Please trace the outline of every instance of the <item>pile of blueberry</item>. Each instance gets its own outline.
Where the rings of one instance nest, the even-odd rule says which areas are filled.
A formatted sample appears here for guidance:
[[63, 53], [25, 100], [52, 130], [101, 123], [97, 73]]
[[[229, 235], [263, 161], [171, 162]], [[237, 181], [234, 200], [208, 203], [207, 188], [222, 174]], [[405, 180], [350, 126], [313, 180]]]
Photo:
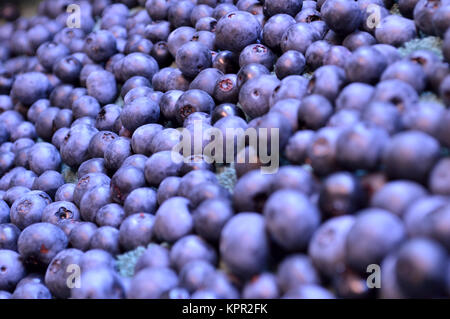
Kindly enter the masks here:
[[[172, 298], [437, 298], [450, 297], [450, 108], [450, 0], [118, 0], [43, 0], [34, 17], [23, 17], [12, 3], [0, 8], [0, 245], [0, 298]], [[280, 168], [275, 174], [263, 174], [261, 161], [250, 161], [252, 148], [244, 145], [239, 154], [248, 156], [247, 162], [212, 163], [198, 152], [186, 158], [172, 150], [181, 140], [180, 126], [191, 131], [199, 121], [205, 128], [278, 129]], [[414, 50], [405, 54], [403, 49], [409, 42], [435, 38], [440, 48]], [[128, 277], [118, 268], [119, 258], [140, 250]]]

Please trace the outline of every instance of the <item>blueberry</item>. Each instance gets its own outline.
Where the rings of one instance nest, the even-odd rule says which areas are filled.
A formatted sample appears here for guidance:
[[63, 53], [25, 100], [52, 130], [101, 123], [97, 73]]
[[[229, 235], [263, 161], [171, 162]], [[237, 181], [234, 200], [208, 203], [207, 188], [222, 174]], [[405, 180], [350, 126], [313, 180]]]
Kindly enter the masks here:
[[337, 142], [337, 158], [338, 162], [341, 166], [351, 170], [364, 169], [375, 169], [381, 161], [384, 149], [389, 142], [388, 134], [382, 129], [362, 124], [357, 124], [354, 127], [344, 131], [340, 136]]
[[303, 73], [305, 66], [306, 61], [304, 55], [300, 52], [293, 50], [288, 50], [278, 59], [275, 66], [275, 70], [278, 78], [282, 79], [290, 75], [299, 75]]
[[214, 101], [211, 96], [202, 90], [193, 89], [187, 91], [180, 96], [176, 103], [175, 108], [177, 109], [176, 118], [178, 123], [182, 124], [187, 117], [191, 114], [195, 112], [204, 112], [209, 114], [213, 109], [215, 105]]
[[347, 48], [351, 51], [354, 51], [359, 48], [359, 47], [372, 45], [376, 43], [376, 39], [369, 33], [364, 31], [355, 31], [346, 36], [344, 40], [343, 41], [342, 45]]
[[447, 31], [444, 36], [443, 49], [443, 53], [446, 61], [449, 62], [450, 60], [450, 31]]
[[[353, 225], [348, 232], [346, 242], [346, 260], [348, 265], [357, 272], [364, 274], [367, 268], [371, 264], [379, 264], [385, 256], [396, 249], [405, 238], [405, 230], [402, 221], [395, 215], [387, 211], [376, 208], [370, 208], [359, 212]], [[385, 229], [390, 229], [387, 234]]]
[[22, 186], [14, 186], [16, 187], [12, 187], [7, 190], [4, 196], [4, 200], [7, 204], [6, 206], [2, 204], [2, 220], [4, 220], [9, 221], [10, 211], [8, 205], [12, 205], [16, 200], [20, 198], [27, 193], [30, 192], [30, 189], [26, 187]]
[[197, 260], [202, 260], [207, 262], [213, 265], [216, 263], [217, 259], [216, 253], [212, 246], [211, 246], [200, 237], [195, 235], [188, 235], [176, 241], [173, 246], [170, 253], [170, 258], [172, 266], [176, 268], [179, 272], [190, 262]]
[[322, 127], [327, 123], [333, 112], [333, 108], [326, 98], [320, 95], [313, 94], [303, 99], [301, 105], [298, 110], [298, 126], [304, 128], [309, 129], [316, 130]]
[[292, 254], [294, 255], [289, 255], [278, 265], [277, 276], [277, 280], [281, 291], [286, 292], [292, 289], [301, 285], [315, 284], [319, 284], [319, 276], [310, 259], [308, 256], [301, 254]]
[[61, 229], [54, 225], [49, 223], [36, 223], [25, 228], [20, 235], [18, 241], [18, 250], [25, 263], [31, 266], [47, 266], [56, 255], [56, 254], [67, 247], [68, 241], [67, 237]]
[[114, 270], [103, 267], [98, 269], [91, 269], [81, 274], [81, 287], [72, 289], [71, 292], [71, 298], [76, 299], [120, 299], [125, 298], [125, 290], [119, 277]]
[[2, 249], [0, 252], [1, 259], [0, 266], [0, 290], [12, 291], [15, 287], [18, 282], [26, 275], [26, 271], [18, 253], [11, 250]]
[[154, 20], [163, 20], [167, 17], [167, 13], [169, 5], [169, 1], [165, 0], [147, 0], [145, 3], [145, 7], [150, 17]]
[[264, 217], [256, 213], [240, 213], [229, 220], [221, 232], [220, 245], [220, 252], [223, 261], [233, 273], [240, 276], [247, 277], [254, 275], [265, 269], [268, 261], [269, 253], [269, 239], [266, 232], [266, 223]]
[[228, 116], [237, 116], [243, 118], [244, 118], [244, 114], [242, 110], [234, 104], [230, 103], [222, 103], [224, 104], [217, 105], [214, 109], [211, 116], [211, 122], [213, 125], [221, 119]]
[[174, 242], [177, 240], [190, 233], [193, 227], [193, 222], [191, 214], [188, 208], [188, 200], [180, 197], [172, 197], [164, 202], [159, 208], [156, 213], [154, 228], [155, 235], [160, 239], [170, 242]]
[[445, 146], [449, 147], [450, 145], [450, 139], [448, 134], [449, 130], [449, 126], [448, 126], [450, 122], [450, 112], [446, 111], [443, 115], [440, 122], [438, 129], [438, 138], [441, 143]]
[[292, 25], [284, 32], [280, 42], [281, 49], [284, 52], [291, 50], [295, 50], [300, 52], [304, 54], [309, 46], [320, 38], [319, 32], [315, 29], [310, 24], [306, 23], [297, 23]]
[[33, 224], [41, 221], [42, 215], [45, 208], [51, 201], [36, 194], [25, 194], [15, 201], [11, 208], [10, 217], [11, 215], [11, 222], [21, 229], [23, 229]]
[[211, 0], [217, 2], [211, 6], [215, 7], [213, 11], [213, 17], [218, 20], [227, 14], [232, 12], [237, 11], [237, 7], [233, 4], [229, 2], [225, 2], [227, 1], [221, 3], [221, 0]]
[[277, 299], [279, 296], [279, 290], [276, 277], [270, 273], [262, 273], [247, 283], [246, 284], [243, 289], [242, 296], [245, 299]]
[[35, 72], [20, 74], [15, 80], [11, 90], [11, 94], [15, 97], [22, 103], [25, 105], [31, 105], [40, 99], [46, 98], [50, 85], [49, 81], [43, 73]]
[[61, 59], [54, 64], [53, 69], [53, 73], [64, 83], [76, 84], [79, 80], [80, 74], [82, 67], [82, 63], [78, 59], [73, 56], [68, 56]]
[[140, 246], [145, 246], [151, 241], [153, 234], [154, 216], [146, 213], [138, 213], [130, 216], [123, 220], [122, 224], [120, 225], [119, 236], [119, 242], [122, 248], [126, 250], [126, 251], [134, 249]]
[[140, 270], [148, 268], [153, 268], [170, 267], [170, 260], [169, 253], [168, 249], [160, 245], [154, 244], [156, 243], [151, 243], [145, 251], [137, 261], [135, 268], [135, 273], [138, 273]]
[[[82, 67], [79, 77], [80, 77], [80, 84], [85, 87], [86, 87], [87, 81], [87, 79], [91, 73], [98, 71], [103, 71], [103, 67], [101, 65], [97, 64], [86, 64], [86, 65]], [[87, 94], [87, 89], [86, 92]]]
[[149, 98], [145, 97], [140, 97], [128, 104], [125, 104], [120, 117], [123, 125], [129, 130], [133, 132], [139, 127], [145, 124], [149, 123], [153, 123], [158, 121], [160, 113], [160, 109], [158, 104]]
[[154, 75], [158, 72], [159, 68], [156, 60], [152, 57], [146, 54], [138, 52], [130, 54], [126, 56], [121, 60], [120, 59], [114, 67], [114, 71], [116, 78], [120, 81], [124, 82], [130, 78], [134, 76], [142, 76], [148, 79], [152, 79]]
[[383, 162], [388, 175], [395, 178], [404, 178], [419, 181], [424, 181], [427, 177], [438, 158], [439, 154], [439, 143], [432, 137], [425, 133], [418, 131], [406, 131], [395, 135], [387, 145], [384, 154]]
[[355, 218], [351, 216], [342, 216], [332, 218], [320, 226], [314, 234], [309, 244], [308, 253], [314, 266], [323, 274], [329, 277], [333, 277], [335, 274], [340, 273], [345, 269], [346, 262], [345, 258], [346, 254], [346, 238], [349, 231], [354, 223]]
[[124, 98], [124, 102], [125, 104], [129, 104], [133, 102], [135, 100], [142, 97], [145, 97], [149, 99], [154, 102], [159, 103], [160, 98], [163, 94], [160, 92], [154, 91], [149, 87], [138, 87], [131, 90], [127, 93]]
[[375, 83], [379, 78], [382, 74], [386, 67], [388, 62], [385, 57], [378, 52], [374, 47], [370, 46], [364, 46], [357, 49], [353, 52], [351, 56], [348, 60], [345, 68], [348, 79], [353, 82]]
[[12, 294], [6, 291], [0, 291], [0, 299], [10, 299], [12, 298]]
[[103, 206], [96, 212], [95, 219], [96, 224], [100, 226], [110, 226], [118, 228], [124, 219], [125, 215], [123, 208], [119, 205], [115, 203], [111, 203]]
[[147, 124], [141, 126], [134, 131], [131, 142], [132, 148], [134, 152], [138, 154], [151, 155], [150, 142], [156, 134], [162, 130], [162, 126], [158, 124]]
[[297, 132], [289, 138], [288, 142], [285, 149], [285, 155], [288, 160], [294, 164], [300, 164], [304, 163], [307, 157], [307, 150], [309, 145], [313, 139], [315, 133], [310, 130], [303, 130]]
[[202, 288], [206, 283], [207, 278], [214, 274], [215, 270], [214, 266], [208, 262], [199, 258], [198, 260], [193, 260], [185, 264], [180, 271], [180, 282], [181, 286], [186, 288], [189, 292], [193, 292], [197, 290]]
[[351, 109], [355, 110], [362, 111], [366, 108], [366, 105], [370, 102], [374, 89], [372, 86], [364, 83], [355, 82], [345, 86], [339, 94], [336, 100], [336, 110], [347, 109]]
[[212, 67], [226, 74], [235, 73], [239, 70], [239, 63], [238, 65], [239, 56], [237, 53], [227, 50], [222, 50], [214, 56], [213, 57], [213, 63]]
[[119, 230], [113, 227], [109, 226], [102, 226], [97, 229], [94, 233], [91, 238], [90, 245], [90, 249], [101, 249], [106, 251], [114, 255], [118, 254], [120, 250], [119, 243]]
[[439, 94], [446, 105], [450, 104], [450, 76], [446, 76], [442, 81], [439, 88]]
[[223, 16], [218, 22], [216, 28], [216, 40], [215, 45], [222, 50], [228, 50], [236, 52], [240, 51], [248, 45], [256, 42], [260, 35], [261, 30], [261, 26], [256, 18], [250, 13], [243, 11], [234, 11], [236, 12], [231, 12]]
[[272, 185], [272, 176], [262, 174], [257, 171], [251, 171], [240, 178], [236, 184], [233, 194], [233, 203], [237, 211], [245, 212], [246, 211], [254, 211], [261, 212], [268, 197], [269, 197]]
[[44, 209], [42, 213], [42, 222], [50, 223], [58, 226], [62, 221], [71, 219], [72, 220], [80, 220], [80, 213], [77, 207], [71, 202], [60, 201], [56, 202], [47, 205]]
[[400, 46], [416, 37], [416, 27], [413, 21], [398, 15], [388, 15], [381, 20], [377, 26], [375, 30], [375, 37], [379, 43], [385, 44], [389, 44], [395, 46]]
[[0, 225], [0, 249], [6, 249], [10, 250], [17, 251], [17, 241], [20, 234], [20, 229], [13, 224], [7, 223], [3, 223], [1, 224]]
[[[171, 176], [176, 176], [181, 166], [182, 160], [182, 156], [176, 153], [169, 151], [163, 151], [154, 154], [147, 160], [145, 170], [145, 177], [148, 183], [156, 186], [160, 184], [166, 177]], [[154, 168], [157, 167], [157, 169]]]
[[119, 169], [113, 176], [111, 180], [110, 186], [111, 192], [111, 199], [119, 204], [123, 204], [127, 197], [132, 191], [145, 185], [145, 178], [144, 173], [142, 170], [132, 166], [127, 166]]
[[191, 26], [191, 14], [195, 6], [191, 1], [183, 0], [175, 2], [169, 4], [167, 14], [167, 20], [171, 23], [172, 27], [177, 28], [183, 26]]
[[109, 185], [100, 185], [87, 191], [83, 196], [79, 204], [81, 217], [86, 221], [94, 221], [98, 210], [105, 205], [111, 202], [111, 193]]
[[239, 101], [245, 113], [252, 118], [254, 118], [263, 115], [268, 112], [269, 108], [269, 100], [274, 90], [280, 82], [276, 77], [269, 75], [261, 75], [261, 76], [253, 78], [245, 82], [245, 83], [241, 88], [239, 95]]
[[79, 165], [83, 162], [89, 158], [88, 151], [89, 144], [91, 139], [98, 131], [93, 127], [89, 125], [80, 124], [72, 127], [60, 146], [60, 150], [61, 158], [66, 165], [74, 166]]
[[370, 298], [374, 291], [370, 289], [367, 284], [367, 279], [363, 276], [356, 273], [350, 270], [346, 270], [334, 278], [333, 285], [336, 291], [336, 295], [341, 298], [356, 299]]
[[448, 174], [448, 169], [450, 162], [448, 158], [444, 158], [439, 161], [432, 170], [430, 174], [429, 183], [429, 187], [432, 193], [435, 194], [446, 195], [450, 194], [450, 177]]
[[207, 31], [214, 32], [217, 24], [217, 20], [215, 18], [211, 17], [201, 17], [203, 18], [198, 19], [195, 25], [195, 29], [198, 31]]
[[100, 30], [90, 34], [86, 39], [84, 45], [84, 51], [90, 58], [96, 62], [101, 62], [105, 61], [116, 53], [117, 49], [116, 44], [116, 40], [111, 32], [106, 30]]
[[44, 284], [40, 283], [36, 283], [30, 282], [31, 283], [26, 283], [17, 287], [14, 292], [11, 299], [52, 299], [52, 295], [48, 289]]
[[163, 267], [157, 268], [147, 268], [140, 271], [133, 277], [129, 291], [126, 298], [133, 299], [156, 299], [161, 297], [165, 293], [178, 285], [178, 278], [175, 272], [169, 268]]
[[153, 189], [149, 188], [139, 188], [132, 191], [127, 197], [124, 203], [124, 210], [127, 217], [133, 214], [140, 213], [145, 213], [152, 214], [155, 212], [157, 203], [156, 193]]
[[222, 103], [227, 102], [233, 103], [237, 102], [238, 98], [239, 90], [237, 84], [237, 75], [233, 74], [227, 74], [218, 78], [217, 82], [216, 82], [213, 94], [214, 97], [217, 101]]
[[315, 135], [312, 140], [309, 144], [307, 152], [307, 157], [310, 162], [313, 169], [316, 174], [321, 175], [326, 175], [332, 172], [337, 170], [338, 166], [337, 161], [337, 142], [342, 130], [338, 128], [334, 127], [326, 127], [319, 130]]
[[203, 202], [198, 206], [194, 212], [194, 226], [197, 233], [206, 239], [214, 242], [219, 240], [220, 235], [221, 231], [225, 224], [228, 220], [233, 215], [233, 211], [231, 206], [229, 202], [223, 199], [216, 199], [212, 198], [214, 199], [209, 199]]
[[[189, 89], [193, 90], [194, 89], [202, 90], [212, 96], [214, 95], [214, 91], [217, 82], [223, 75], [222, 71], [215, 68], [209, 68], [200, 72], [192, 81], [189, 85]], [[173, 118], [173, 112], [171, 106], [169, 115]], [[178, 91], [174, 91], [178, 93], [173, 93], [178, 100], [179, 96]], [[162, 104], [161, 107], [162, 110]]]
[[399, 250], [397, 260], [395, 267], [395, 272], [399, 286], [402, 292], [413, 298], [423, 297], [427, 296], [442, 297], [444, 292], [445, 276], [447, 264], [447, 255], [443, 247], [437, 243], [431, 240], [418, 238], [419, 239], [412, 239], [405, 243]]
[[67, 183], [59, 187], [55, 194], [55, 201], [72, 201], [73, 199], [73, 193], [75, 188], [75, 184], [71, 183]]
[[177, 65], [183, 74], [187, 77], [192, 78], [196, 76], [199, 72], [205, 69], [210, 67], [212, 63], [210, 50], [203, 44], [195, 41], [191, 41], [186, 43], [179, 48], [176, 53], [176, 61]]
[[390, 65], [383, 73], [381, 77], [381, 81], [392, 79], [398, 79], [403, 81], [409, 84], [416, 89], [419, 93], [423, 91], [425, 87], [426, 83], [426, 75], [422, 67], [416, 63], [409, 61], [403, 61], [401, 60]]
[[115, 79], [113, 74], [107, 71], [94, 71], [87, 77], [86, 84], [88, 94], [96, 99], [99, 103], [103, 105], [111, 103], [115, 101], [117, 94], [117, 88]]
[[71, 272], [69, 267], [72, 265], [78, 265], [82, 257], [83, 253], [82, 251], [73, 248], [63, 250], [56, 255], [51, 262], [48, 267], [45, 276], [45, 284], [53, 295], [59, 298], [66, 298], [70, 297], [71, 289], [67, 284], [70, 280], [69, 276]]
[[96, 225], [92, 223], [88, 222], [83, 222], [78, 224], [74, 227], [70, 233], [69, 237], [69, 241], [72, 247], [80, 250], [85, 251], [89, 249], [91, 240], [97, 229]]
[[379, 82], [376, 86], [374, 93], [372, 97], [372, 101], [389, 102], [395, 105], [401, 112], [409, 108], [418, 101], [418, 95], [414, 88], [410, 85], [405, 82], [396, 79]]
[[337, 97], [340, 91], [345, 85], [347, 81], [345, 71], [340, 67], [333, 65], [324, 65], [316, 70], [313, 76], [309, 82], [307, 92], [310, 94], [317, 94], [322, 95], [332, 101]]
[[338, 216], [347, 214], [351, 214], [358, 210], [364, 203], [364, 197], [361, 186], [358, 180], [353, 177], [350, 173], [344, 172], [339, 172], [328, 176], [324, 182], [321, 189], [319, 199], [319, 206], [322, 212], [323, 213], [329, 216]]
[[110, 142], [107, 147], [104, 154], [105, 162], [105, 166], [109, 169], [113, 170], [117, 170], [121, 166], [123, 162], [127, 157], [131, 155], [131, 143], [129, 138], [119, 137]]
[[340, 34], [348, 34], [354, 31], [358, 28], [362, 21], [362, 13], [357, 3], [349, 1], [341, 0], [326, 0], [323, 4], [321, 8], [321, 14], [323, 19], [332, 30]]
[[194, 28], [187, 26], [182, 26], [178, 28], [177, 28], [171, 32], [167, 40], [169, 50], [173, 57], [175, 57], [178, 50], [182, 45], [191, 40], [192, 37], [196, 31]]
[[170, 128], [166, 128], [156, 133], [150, 143], [149, 148], [151, 153], [156, 153], [160, 152], [173, 150], [176, 145], [178, 145], [181, 140], [182, 136], [180, 131], [176, 129]]
[[102, 173], [89, 173], [78, 180], [78, 182], [75, 187], [73, 194], [73, 201], [76, 205], [80, 205], [81, 200], [85, 193], [94, 188], [101, 185], [110, 185], [110, 178], [106, 175]]

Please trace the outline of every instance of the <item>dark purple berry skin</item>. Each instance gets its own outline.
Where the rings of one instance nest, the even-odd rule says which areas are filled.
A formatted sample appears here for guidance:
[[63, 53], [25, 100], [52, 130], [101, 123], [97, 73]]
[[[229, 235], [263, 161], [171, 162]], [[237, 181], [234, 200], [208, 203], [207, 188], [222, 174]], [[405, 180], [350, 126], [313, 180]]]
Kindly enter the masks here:
[[177, 102], [175, 106], [177, 110], [176, 118], [178, 123], [182, 124], [187, 117], [191, 114], [195, 112], [204, 112], [210, 114], [213, 109], [215, 105], [214, 101], [211, 96], [202, 90], [193, 89], [187, 91], [181, 95]]
[[304, 98], [298, 110], [298, 123], [299, 127], [308, 129], [317, 130], [324, 126], [327, 123], [333, 112], [333, 107], [326, 98], [320, 95], [313, 94]]
[[235, 73], [239, 70], [239, 56], [237, 53], [230, 51], [226, 50], [222, 50], [213, 57], [213, 62], [212, 67], [226, 74]]
[[199, 42], [191, 41], [181, 46], [177, 51], [176, 56], [176, 63], [179, 68], [184, 75], [189, 78], [193, 78], [201, 71], [207, 68], [211, 67], [212, 62], [211, 59], [211, 53], [209, 49], [203, 44]]
[[235, 52], [239, 52], [248, 45], [256, 42], [260, 35], [261, 31], [261, 26], [256, 18], [250, 13], [243, 11], [236, 11], [224, 15], [218, 22], [216, 28], [216, 39], [215, 43], [216, 47], [222, 50], [229, 50]]
[[132, 279], [127, 298], [132, 299], [156, 299], [161, 297], [162, 295], [178, 285], [178, 278], [176, 273], [172, 269], [164, 267], [158, 267], [154, 268], [147, 268], [140, 271]]
[[251, 63], [241, 68], [237, 74], [237, 84], [240, 89], [248, 80], [259, 77], [261, 75], [266, 75], [270, 74], [270, 72], [267, 68], [260, 64], [255, 63]]
[[432, 137], [425, 133], [418, 131], [406, 131], [395, 135], [387, 145], [384, 152], [383, 162], [387, 173], [390, 177], [397, 178], [404, 178], [420, 182], [426, 180], [432, 168], [438, 159], [439, 155], [439, 143]]
[[276, 14], [269, 18], [264, 25], [263, 30], [263, 36], [262, 36], [264, 44], [273, 49], [279, 48], [283, 34], [288, 28], [296, 22], [294, 18], [287, 14]]
[[70, 274], [67, 270], [70, 265], [75, 265], [79, 264], [83, 254], [83, 252], [79, 250], [71, 248], [72, 249], [66, 249], [58, 253], [53, 259], [49, 265], [46, 272], [45, 277], [45, 284], [53, 295], [59, 298], [69, 298], [70, 296], [71, 290], [67, 284]]
[[381, 20], [378, 26], [375, 30], [375, 37], [379, 43], [388, 44], [395, 46], [400, 46], [404, 43], [411, 40], [416, 37], [416, 27], [413, 21], [409, 19], [396, 15], [389, 15]]
[[111, 196], [110, 187], [107, 185], [101, 185], [87, 191], [83, 196], [79, 205], [80, 209], [80, 213], [83, 220], [93, 222], [96, 216], [96, 212], [102, 207], [107, 204], [111, 202]]
[[129, 215], [140, 213], [144, 213], [153, 214], [155, 211], [157, 202], [156, 193], [153, 189], [149, 188], [137, 188], [130, 193], [124, 203], [124, 207], [123, 208], [125, 212], [126, 216], [131, 216]]
[[[406, 242], [399, 250], [395, 267], [395, 271], [399, 287], [412, 298], [418, 298], [426, 296], [432, 296], [439, 297], [444, 294], [444, 279], [447, 265], [445, 248], [433, 240], [418, 238]], [[418, 275], [420, 279], [414, 281], [407, 273], [410, 271]]]
[[53, 224], [58, 226], [58, 224], [62, 221], [70, 219], [73, 220], [80, 220], [80, 213], [77, 207], [73, 203], [69, 202], [59, 201], [61, 202], [55, 202], [50, 204], [46, 206], [42, 213], [42, 221]]
[[320, 40], [320, 36], [319, 32], [315, 29], [308, 23], [297, 23], [290, 26], [284, 33], [282, 37], [280, 45], [283, 52], [291, 50], [295, 50], [300, 52], [304, 54], [309, 46], [315, 41]]
[[241, 88], [239, 95], [239, 101], [241, 105], [243, 110], [249, 117], [254, 118], [263, 115], [267, 113], [269, 109], [269, 100], [275, 88], [279, 83], [279, 81], [276, 77], [269, 75], [264, 75], [248, 80]]
[[118, 299], [125, 298], [125, 289], [120, 278], [114, 270], [104, 267], [97, 269], [91, 269], [81, 274], [81, 288], [71, 290], [71, 298], [76, 299], [84, 299], [88, 298], [95, 299]]
[[16, 200], [12, 206], [10, 214], [11, 218], [11, 222], [22, 230], [33, 224], [37, 223], [41, 221], [43, 212], [45, 208], [52, 201], [47, 198], [41, 196], [37, 194], [25, 194], [25, 195]]
[[119, 230], [110, 226], [102, 226], [97, 229], [91, 238], [90, 245], [90, 249], [101, 249], [106, 251], [114, 255], [118, 254], [120, 252], [119, 241]]
[[[348, 265], [353, 269], [361, 274], [365, 273], [368, 265], [380, 262], [389, 252], [398, 247], [405, 238], [405, 229], [400, 219], [396, 216], [384, 210], [375, 208], [370, 208], [359, 212], [352, 227], [349, 230], [346, 241], [346, 260]], [[368, 249], [374, 239], [380, 243], [377, 249]], [[385, 232], [386, 227], [390, 230], [389, 234]]]
[[28, 106], [40, 99], [46, 98], [50, 85], [49, 81], [46, 76], [42, 73], [36, 72], [32, 72], [26, 73], [20, 75], [14, 80], [14, 84], [12, 86], [11, 93], [23, 104]]
[[141, 97], [134, 100], [128, 104], [125, 104], [120, 117], [123, 125], [130, 131], [133, 132], [139, 127], [145, 124], [157, 122], [159, 118], [160, 114], [160, 109], [158, 104], [150, 99], [146, 97]]
[[125, 159], [131, 155], [131, 142], [129, 138], [121, 137], [115, 139], [110, 143], [105, 151], [104, 157], [105, 159], [105, 166], [109, 169], [113, 170], [117, 170], [122, 164]]
[[126, 218], [122, 223], [120, 227], [119, 234], [119, 242], [122, 248], [126, 251], [134, 249], [140, 246], [145, 246], [149, 244], [151, 240], [153, 235], [153, 231], [154, 221], [155, 217], [149, 214], [145, 213], [137, 213], [139, 214], [134, 214]]
[[267, 264], [270, 251], [269, 246], [269, 239], [266, 230], [266, 223], [263, 217], [256, 213], [240, 213], [229, 220], [222, 231], [220, 241], [220, 252], [224, 262], [234, 274], [244, 277], [250, 277], [264, 270]]
[[107, 71], [93, 71], [88, 77], [86, 81], [86, 85], [88, 94], [97, 99], [98, 102], [103, 105], [109, 104], [114, 102], [117, 96], [117, 87], [115, 79], [113, 74]]
[[61, 229], [54, 225], [49, 223], [36, 223], [25, 228], [20, 235], [18, 241], [18, 250], [24, 261], [24, 262], [32, 267], [39, 266], [47, 266], [51, 261], [59, 252], [67, 247], [68, 243], [67, 237]]
[[0, 249], [0, 268], [3, 270], [0, 274], [0, 290], [13, 291], [17, 284], [21, 279], [25, 277], [26, 273], [25, 267], [21, 259], [21, 255], [14, 251], [5, 249]]
[[357, 3], [355, 2], [340, 0], [326, 0], [323, 4], [321, 8], [321, 13], [322, 17], [329, 27], [334, 31], [339, 34], [348, 34], [352, 32], [358, 28], [362, 21], [362, 13]]
[[78, 224], [74, 227], [70, 233], [69, 237], [69, 241], [72, 247], [83, 251], [87, 251], [89, 249], [91, 240], [97, 229], [97, 227], [95, 224], [88, 222], [83, 222]]
[[154, 225], [154, 232], [157, 238], [170, 242], [174, 242], [192, 232], [193, 222], [191, 214], [188, 208], [188, 200], [181, 197], [172, 197], [164, 202], [159, 208], [156, 213], [156, 217]]
[[274, 0], [266, 0], [268, 1], [264, 1], [264, 14], [270, 17], [276, 14], [287, 14], [291, 16], [294, 16], [301, 10], [303, 1], [301, 0], [284, 0], [280, 1]]
[[131, 166], [127, 166], [119, 169], [113, 176], [111, 180], [111, 196], [112, 200], [120, 204], [124, 202], [129, 194], [135, 189], [145, 186], [145, 179], [143, 171], [135, 167]]
[[308, 254], [317, 270], [328, 277], [333, 277], [336, 272], [342, 271], [345, 267], [346, 236], [353, 225], [355, 218], [352, 216], [341, 216], [329, 219], [319, 227], [312, 237], [308, 249]]
[[196, 235], [189, 235], [182, 238], [175, 242], [170, 252], [170, 258], [172, 266], [179, 271], [187, 264], [192, 261], [197, 260], [203, 260], [213, 265], [215, 265], [217, 261], [217, 256], [214, 248], [205, 241], [200, 237]]
[[303, 73], [305, 66], [306, 62], [305, 58], [302, 53], [293, 50], [289, 50], [284, 53], [277, 61], [275, 65], [275, 71], [278, 78], [282, 79], [290, 75], [299, 75]]
[[116, 53], [117, 49], [116, 39], [114, 37], [112, 33], [106, 30], [100, 30], [90, 34], [86, 39], [84, 46], [84, 51], [93, 61], [97, 62], [101, 62], [105, 61]]
[[13, 224], [7, 223], [4, 223], [0, 224], [0, 249], [5, 249], [15, 251], [17, 251], [17, 244], [18, 238], [20, 234], [20, 229]]
[[226, 102], [233, 103], [237, 102], [238, 98], [239, 91], [237, 85], [237, 75], [233, 74], [226, 74], [221, 77], [217, 80], [216, 85], [214, 89], [213, 96], [218, 102], [224, 103]]

